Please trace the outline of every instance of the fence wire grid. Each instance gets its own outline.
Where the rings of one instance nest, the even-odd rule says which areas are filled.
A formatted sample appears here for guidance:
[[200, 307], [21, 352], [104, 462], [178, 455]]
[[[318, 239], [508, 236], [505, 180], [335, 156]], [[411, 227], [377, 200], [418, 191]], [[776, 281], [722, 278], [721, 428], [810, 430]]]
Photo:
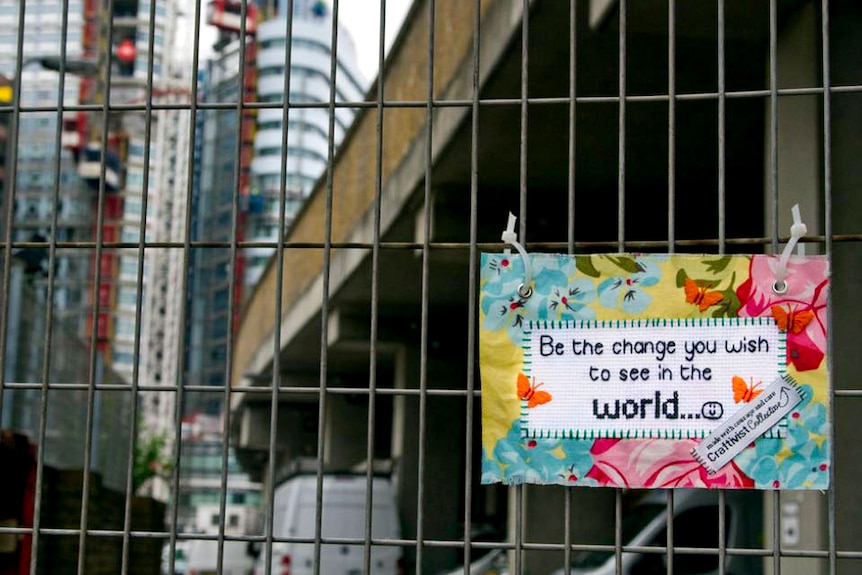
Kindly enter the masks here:
[[[361, 556], [338, 573], [389, 573], [380, 550], [396, 550], [398, 573], [862, 573], [862, 501], [855, 492], [862, 453], [853, 437], [859, 413], [859, 289], [862, 129], [862, 6], [849, 0], [414, 0], [390, 45], [387, 30], [396, 26], [386, 0], [362, 3], [374, 23], [377, 79], [363, 83], [345, 10], [352, 1], [0, 0], [0, 99], [3, 271], [0, 341], [0, 453], [4, 478], [0, 518], [0, 573], [326, 573], [328, 556]], [[631, 543], [630, 525], [645, 494], [621, 489], [482, 485], [478, 329], [479, 252], [501, 250], [507, 211], [518, 215], [518, 238], [532, 252], [777, 253], [787, 241], [793, 204], [800, 204], [808, 229], [801, 243], [830, 260], [831, 486], [827, 492], [752, 492], [743, 506], [757, 511], [751, 539], [739, 539], [736, 494], [711, 492], [716, 515], [687, 524], [673, 511], [680, 494], [666, 489], [659, 506], [667, 519], [659, 541]], [[362, 480], [361, 529], [349, 535], [326, 521], [328, 478], [336, 473]], [[295, 473], [313, 476], [311, 532], [282, 535], [277, 490]], [[399, 528], [380, 532], [376, 508], [391, 496]], [[308, 562], [283, 555], [285, 542], [307, 546]], [[192, 565], [201, 542], [208, 542], [207, 564]], [[377, 491], [382, 476], [392, 491]]]

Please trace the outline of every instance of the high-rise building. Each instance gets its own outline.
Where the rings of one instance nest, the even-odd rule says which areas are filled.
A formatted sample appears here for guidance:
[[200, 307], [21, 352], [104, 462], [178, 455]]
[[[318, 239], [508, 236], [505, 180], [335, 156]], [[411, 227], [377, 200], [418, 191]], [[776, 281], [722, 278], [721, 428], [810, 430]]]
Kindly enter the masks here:
[[[182, 271], [182, 251], [146, 248], [141, 276], [139, 272], [140, 253], [138, 247], [117, 247], [116, 243], [139, 244], [143, 229], [146, 241], [177, 241], [183, 239], [189, 156], [178, 151], [188, 149], [190, 111], [161, 105], [188, 103], [190, 78], [175, 65], [173, 47], [178, 10], [177, 0], [35, 0], [0, 0], [0, 63], [0, 72], [20, 85], [20, 106], [38, 106], [49, 109], [58, 105], [62, 38], [66, 38], [63, 104], [73, 107], [80, 104], [142, 107], [151, 98], [154, 109], [45, 112], [22, 110], [19, 115], [15, 186], [13, 241], [101, 242], [100, 247], [58, 247], [54, 267], [53, 313], [85, 343], [95, 339], [98, 350], [97, 362], [130, 383], [137, 367], [139, 384], [176, 383], [181, 363], [178, 358], [177, 311], [184, 296], [170, 285]], [[174, 393], [143, 393], [140, 414], [151, 431], [173, 433]], [[46, 285], [47, 262], [35, 261], [34, 283]], [[135, 344], [139, 316], [142, 331], [138, 348]], [[58, 121], [62, 138], [57, 146]]]
[[[225, 109], [204, 109], [199, 116], [201, 130], [199, 163], [200, 175], [192, 197], [192, 223], [191, 236], [194, 241], [223, 242], [242, 241], [245, 204], [236, 201], [236, 189], [247, 190], [255, 124], [254, 109], [244, 109], [241, 114], [235, 106], [241, 96], [247, 101], [255, 99], [255, 43], [252, 36], [247, 36], [244, 42], [222, 29], [223, 36], [208, 64], [201, 91], [204, 102], [235, 105]], [[225, 384], [229, 338], [241, 309], [243, 257], [243, 250], [234, 251], [227, 247], [193, 248], [191, 253], [188, 308], [188, 326], [185, 380], [189, 385], [213, 386], [213, 393], [190, 393], [186, 395], [185, 411], [219, 414], [222, 406], [222, 390]], [[229, 305], [232, 294], [234, 306]]]
[[[282, 158], [286, 155], [286, 223], [287, 227], [327, 166], [330, 111], [324, 107], [290, 109], [287, 127], [283, 126], [283, 113], [281, 108], [260, 109], [254, 145], [255, 158], [251, 166], [253, 185], [250, 195], [246, 237], [248, 241], [276, 241], [279, 230], [279, 197], [282, 169]], [[288, 25], [286, 0], [278, 3], [279, 16], [257, 26], [258, 56], [258, 95], [261, 102], [286, 102], [329, 103], [331, 91], [330, 73], [332, 60], [332, 15], [329, 6], [322, 0], [295, 0], [291, 24], [291, 60], [288, 66], [285, 62]], [[358, 67], [355, 48], [349, 33], [339, 26], [335, 86], [335, 102], [361, 101], [366, 85]], [[262, 247], [247, 249], [246, 287], [256, 284], [268, 260], [274, 252], [273, 248]], [[354, 117], [353, 109], [338, 107], [335, 111], [333, 139], [337, 145], [343, 138]], [[290, 73], [290, 94], [284, 94], [285, 73]], [[284, 128], [288, 135], [286, 151], [282, 145]]]
[[[58, 241], [86, 241], [92, 238], [95, 223], [92, 194], [78, 174], [76, 160], [81, 150], [81, 140], [75, 129], [77, 114], [67, 113], [63, 116], [62, 147], [56, 145], [58, 114], [54, 112], [21, 112], [18, 118], [19, 142], [9, 144], [15, 148], [15, 166], [7, 165], [4, 175], [4, 206], [14, 212], [12, 241], [47, 241], [51, 235], [52, 217], [56, 215], [56, 229], [54, 235]], [[20, 2], [16, 0], [0, 0], [0, 49], [0, 73], [19, 85], [21, 106], [57, 106], [59, 93], [59, 78], [57, 72], [43, 69], [40, 58], [60, 55], [63, 2], [57, 0], [25, 4], [24, 21], [20, 22]], [[57, 316], [65, 318], [83, 333], [91, 290], [89, 274], [90, 264], [88, 254], [81, 250], [58, 250], [55, 264], [54, 305]], [[79, 60], [85, 56], [84, 19], [83, 4], [79, 1], [68, 3], [66, 49], [68, 60]], [[85, 83], [79, 76], [67, 74], [62, 102], [67, 105], [76, 105]], [[47, 267], [47, 250], [41, 250], [43, 257], [31, 262], [33, 282], [44, 290]], [[18, 31], [23, 32], [21, 68], [18, 69]], [[15, 186], [6, 180], [6, 174], [15, 176]], [[7, 197], [14, 187], [15, 199]], [[55, 205], [54, 189], [59, 190]]]

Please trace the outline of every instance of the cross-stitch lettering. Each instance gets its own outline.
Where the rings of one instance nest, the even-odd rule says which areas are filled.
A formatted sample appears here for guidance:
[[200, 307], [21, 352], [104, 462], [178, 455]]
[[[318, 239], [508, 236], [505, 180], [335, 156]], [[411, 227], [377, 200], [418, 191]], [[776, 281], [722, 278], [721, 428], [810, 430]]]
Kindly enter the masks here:
[[598, 399], [593, 399], [592, 403], [594, 416], [598, 419], [633, 419], [637, 418], [642, 419], [650, 418], [675, 420], [679, 418], [679, 399], [678, 392], [673, 392], [672, 397], [663, 400], [660, 391], [656, 391], [653, 397], [646, 397], [637, 399], [614, 400], [612, 408], [610, 403], [604, 402], [600, 405]]
[[712, 379], [712, 370], [708, 367], [699, 367], [692, 364], [688, 365], [684, 364], [680, 366], [680, 376], [683, 381], [700, 380], [708, 381]]
[[676, 350], [676, 342], [672, 340], [668, 341], [661, 340], [655, 341], [632, 341], [625, 338], [619, 341], [615, 341], [612, 345], [612, 350], [615, 355], [631, 355], [654, 354], [656, 361], [664, 361], [666, 354], [674, 354]]
[[[771, 319], [755, 322], [704, 321], [699, 319], [672, 322], [647, 320], [601, 322], [537, 322], [530, 325], [524, 340], [525, 358], [529, 358], [524, 376], [540, 381], [552, 400], [523, 408], [524, 425], [528, 434], [568, 433], [579, 428], [585, 433], [627, 434], [633, 431], [653, 437], [663, 437], [668, 431], [667, 422], [674, 421], [673, 432], [690, 437], [704, 437], [744, 406], [755, 407], [761, 390], [755, 383], [776, 377], [781, 371], [786, 355], [782, 334]], [[748, 393], [739, 392], [739, 381], [746, 382]]]
[[685, 360], [691, 362], [696, 355], [705, 354], [715, 354], [717, 349], [717, 345], [715, 340], [711, 341], [705, 341], [700, 340], [696, 341], [687, 341], [684, 343], [685, 351]]
[[755, 340], [744, 337], [737, 342], [732, 343], [729, 340], [725, 340], [725, 351], [728, 353], [742, 353], [746, 352], [751, 353], [769, 353], [769, 343], [766, 338], [760, 337]]

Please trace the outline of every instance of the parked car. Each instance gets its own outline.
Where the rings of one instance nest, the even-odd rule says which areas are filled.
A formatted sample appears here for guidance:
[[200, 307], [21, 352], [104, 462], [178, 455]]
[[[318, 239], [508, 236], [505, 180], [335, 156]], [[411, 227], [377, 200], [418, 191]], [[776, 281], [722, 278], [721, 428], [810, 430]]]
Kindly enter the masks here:
[[[719, 541], [718, 521], [719, 517], [718, 492], [703, 490], [676, 490], [674, 500], [673, 547], [718, 548]], [[667, 546], [667, 518], [666, 493], [662, 491], [648, 492], [624, 517], [622, 528], [623, 544], [631, 546]], [[762, 493], [754, 491], [728, 491], [726, 495], [725, 526], [726, 546], [732, 548], [748, 548], [759, 546], [762, 533]], [[575, 575], [612, 575], [616, 573], [616, 559], [613, 551], [587, 551], [573, 554], [571, 573]], [[666, 553], [639, 553], [623, 552], [621, 575], [662, 575], [667, 573]], [[674, 552], [673, 572], [678, 575], [712, 575], [718, 573], [719, 561], [717, 554], [689, 554]], [[763, 572], [762, 558], [754, 556], [727, 555], [726, 573], [730, 575], [756, 575]], [[552, 575], [564, 575], [562, 567]]]
[[[322, 538], [365, 539], [367, 480], [365, 475], [328, 473], [323, 475], [322, 500]], [[313, 472], [291, 477], [276, 488], [274, 493], [273, 536], [277, 538], [315, 538], [317, 477]], [[400, 528], [392, 483], [388, 477], [374, 476], [372, 483], [372, 538], [400, 539]], [[315, 545], [311, 543], [275, 542], [272, 548], [272, 575], [303, 575], [313, 573]], [[360, 544], [339, 544], [322, 544], [320, 551], [320, 573], [330, 575], [358, 575], [364, 572], [364, 546]], [[370, 572], [375, 575], [398, 575], [401, 565], [401, 549], [396, 546], [374, 545], [371, 550]], [[266, 563], [266, 550], [261, 548], [256, 567], [256, 575], [264, 575]]]

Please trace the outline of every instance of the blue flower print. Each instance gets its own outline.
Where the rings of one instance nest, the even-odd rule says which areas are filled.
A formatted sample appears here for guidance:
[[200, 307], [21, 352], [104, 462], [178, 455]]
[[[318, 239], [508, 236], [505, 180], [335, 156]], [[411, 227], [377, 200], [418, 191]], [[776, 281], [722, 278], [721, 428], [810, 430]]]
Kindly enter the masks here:
[[503, 254], [482, 254], [482, 265], [481, 274], [482, 278], [491, 281], [498, 279], [513, 281], [522, 281], [524, 272], [523, 263], [518, 253], [509, 255]]
[[482, 465], [481, 484], [490, 484], [504, 480], [502, 468], [497, 460], [488, 457], [487, 452], [483, 446], [482, 451]]
[[520, 344], [521, 332], [524, 319], [528, 315], [527, 306], [531, 304], [530, 299], [519, 295], [517, 289], [524, 279], [524, 269], [522, 260], [517, 254], [510, 256], [503, 254], [482, 254], [482, 266], [481, 270], [482, 292], [481, 306], [484, 317], [483, 327], [491, 332], [506, 329], [512, 341]]
[[612, 277], [602, 282], [598, 287], [599, 301], [603, 307], [612, 308], [618, 308], [629, 314], [638, 314], [644, 312], [653, 298], [643, 289], [658, 284], [660, 277], [660, 271], [656, 263], [648, 258], [639, 258], [634, 261], [634, 266], [637, 271], [631, 272], [624, 272], [621, 276]]
[[[532, 313], [528, 309], [532, 298], [525, 298], [519, 295], [516, 287], [509, 293], [496, 297], [486, 294], [482, 301], [482, 310], [485, 316], [484, 321], [484, 328], [490, 331], [495, 331], [506, 329], [511, 340], [519, 346], [525, 318]], [[535, 308], [535, 305], [529, 307]]]
[[513, 484], [522, 483], [542, 483], [555, 482], [565, 468], [564, 461], [559, 455], [560, 440], [552, 439], [525, 439], [520, 437], [519, 423], [515, 421], [506, 437], [498, 442], [494, 450], [495, 457], [504, 469], [505, 482]]
[[491, 332], [506, 329], [509, 337], [516, 345], [521, 345], [521, 341], [524, 322], [528, 320], [548, 319], [548, 299], [550, 295], [568, 288], [570, 275], [575, 273], [575, 265], [571, 257], [547, 254], [535, 254], [530, 257], [533, 294], [529, 297], [523, 297], [517, 290], [525, 281], [524, 261], [516, 254], [509, 256], [502, 254], [482, 254], [482, 296], [481, 307], [485, 317], [483, 327]]
[[594, 320], [595, 312], [588, 304], [596, 300], [596, 291], [592, 281], [585, 279], [575, 279], [563, 287], [556, 287], [547, 299], [547, 309], [549, 313], [549, 319], [560, 320]]
[[[825, 405], [811, 401], [812, 393], [810, 386], [802, 385], [801, 389], [806, 398], [787, 418], [787, 437], [783, 439], [771, 438], [760, 438], [756, 440], [753, 447], [743, 451], [735, 460], [742, 471], [754, 480], [757, 488], [818, 489], [828, 488], [829, 450], [829, 424], [826, 418], [826, 410]], [[790, 453], [779, 462], [779, 452]]]
[[734, 460], [742, 472], [753, 480], [756, 486], [762, 488], [769, 488], [777, 476], [779, 467], [776, 457], [782, 447], [782, 440], [775, 438], [759, 438], [748, 448], [742, 451]]
[[533, 438], [521, 438], [519, 421], [515, 420], [505, 438], [499, 440], [494, 449], [494, 459], [489, 459], [483, 454], [482, 482], [486, 483], [502, 481], [508, 484], [533, 483], [571, 485], [586, 485], [594, 482], [585, 476], [594, 465], [590, 454], [591, 440], [569, 440]]
[[562, 442], [562, 447], [565, 454], [565, 472], [558, 474], [557, 483], [565, 485], [571, 485], [575, 484], [580, 486], [589, 485], [598, 485], [592, 478], [586, 477], [587, 473], [591, 470], [594, 464], [591, 452], [591, 448], [593, 444], [593, 440], [580, 439], [564, 439]]

